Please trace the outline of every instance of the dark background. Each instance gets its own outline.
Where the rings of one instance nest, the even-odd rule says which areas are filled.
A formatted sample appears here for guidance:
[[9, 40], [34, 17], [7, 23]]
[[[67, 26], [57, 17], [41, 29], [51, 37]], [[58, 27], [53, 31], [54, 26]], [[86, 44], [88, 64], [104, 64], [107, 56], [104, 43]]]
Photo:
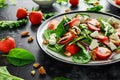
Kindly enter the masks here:
[[[113, 64], [102, 66], [78, 66], [65, 63], [58, 61], [52, 58], [42, 51], [41, 47], [40, 49], [39, 47], [36, 40], [36, 36], [37, 30], [39, 26], [32, 26], [30, 22], [28, 22], [28, 24], [24, 27], [19, 28], [14, 30], [0, 30], [0, 38], [4, 38], [6, 36], [10, 36], [15, 38], [17, 44], [17, 48], [18, 47], [24, 48], [32, 52], [33, 54], [36, 58], [36, 62], [38, 62], [45, 67], [46, 71], [47, 71], [47, 75], [43, 76], [38, 74], [38, 70], [36, 69], [37, 74], [34, 76], [31, 75], [30, 71], [34, 69], [32, 65], [33, 64], [22, 67], [16, 67], [11, 65], [7, 62], [5, 58], [1, 57], [0, 58], [0, 66], [7, 66], [8, 69], [10, 73], [14, 75], [22, 78], [26, 80], [53, 80], [53, 78], [59, 76], [63, 76], [69, 78], [73, 80], [120, 80], [120, 62], [115, 63]], [[25, 7], [26, 8], [30, 11], [32, 10], [32, 7], [38, 8], [40, 7], [36, 4], [31, 1], [33, 0], [15, 0], [17, 1], [17, 5], [15, 6], [9, 3], [9, 5], [4, 8], [0, 8], [0, 20], [17, 20], [16, 15], [15, 17], [17, 8], [21, 7]], [[73, 11], [79, 11], [86, 10], [87, 5], [83, 3], [83, 0], [81, 0], [79, 6], [77, 7], [71, 7], [71, 5], [69, 4], [64, 4], [60, 5], [56, 3], [52, 4], [54, 5], [48, 8], [39, 8], [44, 12], [57, 12], [58, 14], [63, 13], [65, 12], [66, 8], [70, 8]], [[116, 15], [120, 16], [120, 9], [117, 8], [111, 5], [105, 0], [101, 0], [101, 4], [104, 6], [104, 10], [109, 11], [109, 13], [112, 13]], [[31, 36], [33, 36], [34, 40], [32, 43], [28, 43], [27, 41], [27, 37], [23, 38], [21, 38], [20, 33], [23, 31], [29, 31]], [[0, 54], [1, 56], [1, 52]]]

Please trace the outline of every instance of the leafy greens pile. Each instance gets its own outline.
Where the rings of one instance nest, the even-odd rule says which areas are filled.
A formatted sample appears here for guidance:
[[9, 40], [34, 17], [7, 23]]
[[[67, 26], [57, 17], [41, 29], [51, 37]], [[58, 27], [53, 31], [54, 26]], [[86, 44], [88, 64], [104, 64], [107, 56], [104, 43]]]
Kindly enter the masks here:
[[24, 80], [24, 79], [11, 75], [8, 71], [6, 67], [7, 66], [1, 66], [0, 69], [0, 80]]

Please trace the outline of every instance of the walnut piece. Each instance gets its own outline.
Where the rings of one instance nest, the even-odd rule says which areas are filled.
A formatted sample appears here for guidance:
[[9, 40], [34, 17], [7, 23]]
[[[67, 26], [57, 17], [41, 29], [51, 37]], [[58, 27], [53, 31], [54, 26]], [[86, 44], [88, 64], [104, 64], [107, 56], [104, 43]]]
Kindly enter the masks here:
[[90, 53], [93, 61], [95, 61], [97, 58], [96, 51], [92, 50]]
[[27, 31], [23, 31], [25, 32], [21, 32], [21, 37], [24, 37], [29, 36], [29, 32]]
[[46, 73], [46, 71], [42, 65], [39, 69], [39, 73], [42, 75], [45, 75]]
[[70, 12], [72, 10], [68, 8], [64, 11], [66, 12]]
[[40, 64], [38, 63], [34, 63], [33, 66], [35, 68], [39, 68], [40, 66]]
[[31, 36], [29, 37], [28, 38], [28, 42], [32, 42], [33, 41], [33, 37]]
[[43, 40], [43, 44], [47, 45], [48, 43], [49, 45], [49, 41], [47, 40]]

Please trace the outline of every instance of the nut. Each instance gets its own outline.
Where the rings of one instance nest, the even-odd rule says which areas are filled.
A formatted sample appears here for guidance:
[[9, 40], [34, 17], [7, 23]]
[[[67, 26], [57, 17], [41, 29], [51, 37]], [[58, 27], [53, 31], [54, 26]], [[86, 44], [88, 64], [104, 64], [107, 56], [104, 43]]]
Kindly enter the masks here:
[[64, 11], [66, 12], [70, 12], [72, 10], [68, 8]]
[[49, 45], [49, 41], [47, 40], [43, 40], [43, 44], [47, 45], [48, 43]]
[[28, 42], [32, 42], [33, 41], [33, 37], [31, 36], [29, 37], [28, 38]]
[[23, 31], [25, 32], [21, 32], [21, 37], [24, 37], [29, 35], [29, 32], [27, 31]]
[[92, 4], [95, 6], [99, 5], [99, 1], [96, 1], [96, 2]]
[[39, 68], [40, 66], [40, 64], [38, 63], [34, 63], [33, 66], [35, 68]]
[[71, 53], [66, 51], [64, 54], [69, 57], [70, 55], [71, 57]]
[[33, 76], [35, 75], [36, 71], [34, 70], [32, 70], [31, 73]]
[[94, 50], [93, 49], [90, 53], [93, 61], [95, 61], [97, 58], [96, 51]]
[[42, 75], [45, 75], [46, 73], [46, 71], [42, 65], [39, 69], [39, 73]]

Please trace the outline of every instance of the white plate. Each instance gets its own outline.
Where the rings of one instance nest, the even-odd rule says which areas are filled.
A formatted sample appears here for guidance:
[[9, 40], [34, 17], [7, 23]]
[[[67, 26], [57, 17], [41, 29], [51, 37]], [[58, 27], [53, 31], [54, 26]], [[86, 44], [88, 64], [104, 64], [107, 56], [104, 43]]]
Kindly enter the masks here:
[[102, 65], [114, 63], [120, 61], [120, 60], [112, 60], [98, 61], [92, 61], [86, 64], [82, 64], [74, 63], [71, 58], [72, 57], [67, 57], [55, 52], [50, 50], [42, 43], [43, 41], [43, 35], [44, 29], [45, 31], [48, 27], [49, 20], [50, 21], [54, 19], [59, 20], [59, 21], [62, 20], [63, 16], [66, 15], [70, 17], [71, 17], [78, 13], [84, 13], [90, 15], [91, 18], [94, 18], [103, 17], [107, 19], [110, 17], [114, 17], [119, 20], [120, 20], [120, 18], [119, 17], [112, 14], [104, 13], [99, 12], [99, 13], [92, 12], [80, 11], [75, 11], [77, 12], [64, 13], [53, 17], [44, 22], [39, 28], [37, 32], [37, 40], [38, 44], [45, 52], [46, 53], [50, 56], [60, 61], [72, 64], [81, 65]]
[[120, 8], [120, 5], [116, 5], [115, 2], [115, 0], [107, 0], [110, 4], [118, 8]]

